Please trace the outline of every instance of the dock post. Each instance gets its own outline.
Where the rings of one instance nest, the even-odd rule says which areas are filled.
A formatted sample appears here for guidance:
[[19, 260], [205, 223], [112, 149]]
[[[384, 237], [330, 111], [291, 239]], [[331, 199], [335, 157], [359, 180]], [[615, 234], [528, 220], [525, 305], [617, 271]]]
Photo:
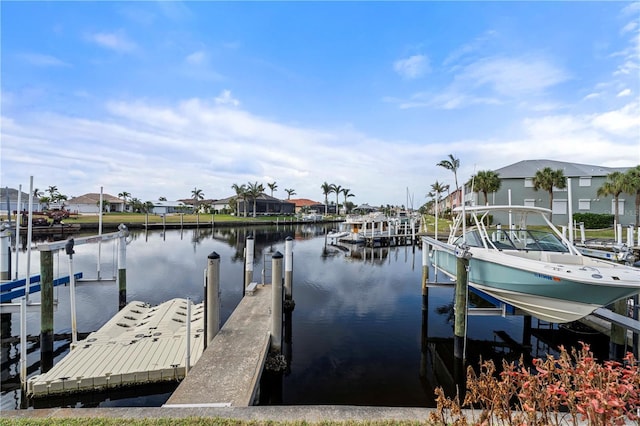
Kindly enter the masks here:
[[206, 328], [206, 341], [207, 345], [211, 342], [219, 330], [220, 326], [219, 292], [220, 284], [220, 257], [214, 250], [208, 257], [207, 272], [206, 314], [205, 322]]
[[244, 298], [246, 287], [252, 282], [253, 276], [254, 253], [255, 249], [255, 243], [253, 235], [249, 234], [246, 239], [245, 258], [245, 273], [243, 290], [242, 294]]
[[48, 372], [53, 366], [54, 321], [53, 312], [53, 299], [54, 295], [53, 288], [53, 253], [49, 250], [40, 252], [41, 295], [41, 320], [40, 343], [41, 365], [41, 371], [44, 373]]
[[123, 309], [126, 305], [127, 301], [126, 288], [127, 288], [126, 277], [126, 238], [129, 234], [127, 228], [124, 224], [120, 224], [118, 227], [120, 234], [118, 244], [118, 278], [119, 300], [119, 310]]
[[429, 244], [424, 239], [422, 242], [422, 280], [421, 284], [422, 290], [422, 294], [425, 295], [427, 291], [427, 285], [429, 277]]
[[3, 222], [0, 228], [0, 280], [5, 281], [10, 280], [11, 274], [11, 258], [10, 237], [11, 233], [10, 226], [7, 222]]
[[187, 313], [186, 318], [187, 316], [186, 327], [186, 343], [185, 364], [185, 378], [191, 367], [191, 318], [192, 320], [191, 313], [191, 298], [187, 297]]
[[[613, 360], [623, 360], [625, 353], [627, 329], [617, 324], [611, 323], [610, 339], [609, 358]], [[625, 316], [627, 316], [627, 298], [623, 298], [613, 303], [613, 311], [618, 314]]]
[[292, 267], [293, 263], [293, 240], [289, 235], [285, 241], [285, 269], [284, 282], [285, 300], [292, 300], [292, 279], [293, 271]]
[[77, 325], [76, 314], [75, 291], [75, 280], [73, 263], [74, 245], [74, 239], [70, 238], [67, 242], [65, 246], [65, 252], [69, 257], [69, 268], [70, 290], [70, 302], [71, 318], [72, 338], [71, 349], [75, 349], [77, 342]]
[[631, 248], [634, 247], [634, 227], [633, 225], [629, 225], [627, 229], [627, 247]]
[[271, 334], [271, 350], [273, 351], [280, 352], [282, 347], [282, 325], [283, 303], [282, 265], [283, 259], [283, 255], [277, 250], [272, 256], [272, 308], [271, 313], [272, 317]]
[[456, 256], [457, 260], [456, 271], [456, 280], [454, 312], [454, 357], [458, 359], [465, 359], [465, 353], [467, 313], [468, 277], [469, 260], [472, 255], [464, 244], [463, 246], [456, 247]]

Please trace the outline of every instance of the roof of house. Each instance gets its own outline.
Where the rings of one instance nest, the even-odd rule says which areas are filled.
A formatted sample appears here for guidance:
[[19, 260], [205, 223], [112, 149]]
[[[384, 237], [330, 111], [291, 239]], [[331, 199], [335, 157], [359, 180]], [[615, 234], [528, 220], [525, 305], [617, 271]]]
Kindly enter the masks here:
[[558, 161], [542, 159], [536, 160], [525, 160], [494, 170], [498, 174], [500, 178], [506, 179], [511, 178], [524, 178], [533, 177], [537, 171], [549, 167], [554, 170], [559, 169], [563, 171], [565, 177], [582, 177], [605, 176], [615, 171], [625, 172], [630, 167], [621, 167], [615, 168]]
[[298, 199], [290, 199], [286, 201], [293, 203], [294, 203], [296, 207], [302, 207], [316, 205], [322, 205], [322, 203], [308, 199], [300, 198]]
[[[18, 189], [2, 187], [0, 190], [0, 202], [6, 202], [7, 193], [9, 196], [9, 200], [16, 201], [18, 197]], [[29, 194], [21, 191], [21, 201], [28, 201]], [[37, 197], [34, 197], [34, 200], [37, 201]]]
[[[68, 205], [73, 204], [97, 204], [100, 200], [100, 193], [88, 193], [83, 195], [71, 198], [64, 203]], [[112, 195], [103, 193], [102, 197], [103, 199], [103, 203], [105, 202], [117, 204], [118, 203], [123, 204], [124, 202], [123, 200]]]

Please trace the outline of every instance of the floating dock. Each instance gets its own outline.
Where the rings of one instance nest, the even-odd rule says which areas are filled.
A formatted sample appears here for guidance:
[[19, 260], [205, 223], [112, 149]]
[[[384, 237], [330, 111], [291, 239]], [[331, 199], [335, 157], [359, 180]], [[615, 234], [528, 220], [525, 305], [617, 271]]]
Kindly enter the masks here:
[[[100, 329], [92, 333], [84, 340], [78, 341], [76, 347], [47, 373], [29, 378], [27, 385], [27, 394], [34, 397], [101, 390], [120, 386], [148, 384], [156, 382], [177, 381], [185, 377], [187, 341], [187, 304], [189, 300], [176, 298], [153, 307], [140, 301], [130, 302]], [[190, 342], [190, 364], [195, 364], [203, 352], [204, 346], [204, 307], [202, 303], [191, 307]]]

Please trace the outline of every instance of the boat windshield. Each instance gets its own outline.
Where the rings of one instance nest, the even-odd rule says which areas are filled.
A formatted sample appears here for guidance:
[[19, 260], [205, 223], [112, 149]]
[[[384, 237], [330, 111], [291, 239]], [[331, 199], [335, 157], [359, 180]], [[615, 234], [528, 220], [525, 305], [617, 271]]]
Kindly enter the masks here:
[[[487, 241], [487, 247], [492, 248], [494, 247], [499, 250], [547, 251], [554, 252], [568, 252], [568, 249], [556, 235], [551, 232], [536, 230], [507, 230], [497, 229], [484, 237]], [[483, 240], [483, 234], [477, 229], [471, 229], [465, 235], [465, 243], [472, 247], [484, 247]], [[464, 241], [461, 235], [456, 240], [454, 244], [460, 244]]]

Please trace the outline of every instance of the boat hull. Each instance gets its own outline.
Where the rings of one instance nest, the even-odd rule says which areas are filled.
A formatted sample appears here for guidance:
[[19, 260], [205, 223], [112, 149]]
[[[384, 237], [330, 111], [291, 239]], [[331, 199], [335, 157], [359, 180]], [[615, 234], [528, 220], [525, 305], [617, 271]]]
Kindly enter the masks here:
[[[537, 268], [525, 269], [511, 265], [504, 265], [504, 261], [509, 259], [503, 256], [499, 258], [501, 262], [480, 258], [482, 254], [476, 253], [476, 257], [472, 256], [469, 262], [468, 281], [471, 286], [543, 320], [555, 323], [564, 323], [577, 320], [591, 313], [598, 308], [637, 293], [639, 288], [623, 282], [619, 285], [582, 282], [562, 276], [560, 267], [539, 266], [542, 262], [538, 262]], [[456, 273], [457, 259], [454, 254], [444, 250], [433, 250], [433, 264], [448, 275], [454, 277]]]

